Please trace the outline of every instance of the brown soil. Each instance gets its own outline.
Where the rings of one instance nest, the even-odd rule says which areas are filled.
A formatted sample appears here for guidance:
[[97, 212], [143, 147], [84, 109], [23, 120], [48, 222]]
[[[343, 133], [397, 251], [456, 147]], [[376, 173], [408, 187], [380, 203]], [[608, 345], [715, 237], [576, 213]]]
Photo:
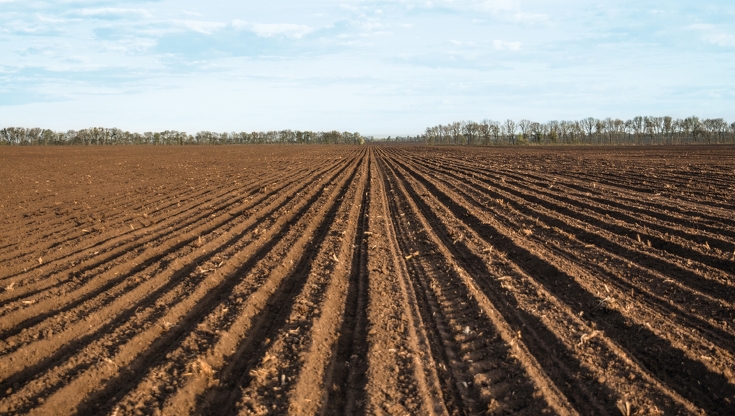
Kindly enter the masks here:
[[0, 414], [452, 414], [695, 414], [726, 415], [735, 411], [735, 147], [536, 149], [473, 149], [410, 147], [229, 147], [0, 148]]

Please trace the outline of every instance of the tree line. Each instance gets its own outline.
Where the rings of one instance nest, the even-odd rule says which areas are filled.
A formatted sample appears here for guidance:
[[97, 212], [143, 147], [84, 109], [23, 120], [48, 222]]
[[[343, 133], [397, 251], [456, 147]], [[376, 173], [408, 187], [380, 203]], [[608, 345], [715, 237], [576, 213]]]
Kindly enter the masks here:
[[[422, 135], [389, 137], [380, 141], [399, 143], [424, 143], [430, 145], [591, 145], [716, 144], [735, 143], [735, 122], [729, 124], [722, 118], [702, 120], [695, 116], [684, 118], [639, 116], [629, 120], [588, 118], [574, 121], [552, 121], [540, 123], [524, 119], [517, 122], [510, 119], [503, 122], [487, 119], [480, 122], [464, 121], [428, 127]], [[0, 130], [0, 145], [215, 145], [238, 144], [363, 144], [377, 140], [372, 137], [365, 137], [357, 132], [284, 130], [261, 132], [222, 132], [201, 131], [193, 135], [175, 130], [139, 133], [113, 128], [98, 127], [61, 132], [38, 128], [10, 127]]]
[[480, 122], [468, 121], [458, 122], [426, 128], [424, 134], [411, 141], [420, 141], [430, 145], [525, 145], [529, 144], [546, 145], [564, 144], [579, 145], [647, 145], [696, 144], [714, 144], [735, 143], [735, 122], [728, 124], [723, 118], [707, 119], [701, 120], [694, 116], [681, 119], [667, 116], [661, 117], [639, 116], [626, 121], [616, 118], [595, 119], [591, 117], [575, 121], [550, 121], [546, 123], [539, 123], [524, 119], [517, 122], [511, 119], [501, 122], [487, 119]]
[[325, 132], [283, 130], [262, 132], [225, 132], [221, 133], [206, 131], [201, 131], [193, 135], [173, 130], [140, 133], [126, 131], [116, 128], [101, 128], [97, 127], [79, 130], [69, 130], [65, 132], [59, 132], [48, 129], [15, 127], [10, 127], [0, 130], [0, 145], [215, 145], [238, 144], [363, 144], [373, 138], [364, 136], [357, 132], [340, 132], [336, 130]]

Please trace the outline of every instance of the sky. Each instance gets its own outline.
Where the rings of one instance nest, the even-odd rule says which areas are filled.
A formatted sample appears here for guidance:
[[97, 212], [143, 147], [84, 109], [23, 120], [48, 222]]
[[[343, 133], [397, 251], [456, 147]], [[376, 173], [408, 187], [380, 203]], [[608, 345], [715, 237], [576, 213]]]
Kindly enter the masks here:
[[431, 1], [331, 0], [248, 1], [138, 0], [0, 0], [0, 126], [38, 127], [65, 130], [99, 126], [134, 131], [258, 131], [287, 129], [357, 131], [365, 135], [417, 135], [430, 126], [464, 120], [575, 120], [588, 117], [628, 119], [638, 115], [713, 118], [735, 119], [735, 1], [597, 1], [435, 0]]

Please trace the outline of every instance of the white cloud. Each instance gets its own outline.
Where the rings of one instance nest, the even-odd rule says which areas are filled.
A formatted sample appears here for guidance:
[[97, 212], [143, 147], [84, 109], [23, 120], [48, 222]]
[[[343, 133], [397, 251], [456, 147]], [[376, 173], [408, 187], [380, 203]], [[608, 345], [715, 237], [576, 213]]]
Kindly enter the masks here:
[[300, 38], [314, 30], [308, 26], [286, 23], [267, 24], [259, 23], [255, 23], [238, 20], [233, 20], [232, 25], [237, 29], [253, 31], [257, 36], [262, 37], [287, 36], [293, 38]]
[[517, 41], [513, 42], [514, 41], [507, 41], [501, 40], [495, 39], [497, 40], [493, 40], [493, 45], [495, 49], [500, 50], [505, 50], [516, 51], [520, 50], [522, 43]]
[[687, 29], [692, 30], [705, 31], [709, 31], [715, 29], [715, 26], [711, 24], [692, 24], [687, 27]]
[[378, 22], [370, 21], [366, 21], [368, 22], [361, 23], [360, 26], [366, 30], [371, 31], [385, 27], [384, 26], [384, 25]]
[[722, 46], [726, 47], [735, 46], [735, 36], [716, 26], [711, 24], [693, 24], [688, 27], [688, 29], [700, 32], [702, 39], [707, 42], [718, 46]]
[[[470, 0], [461, 1], [453, 0], [444, 0], [446, 1], [424, 3], [423, 6], [431, 8], [437, 5], [455, 10], [464, 11], [478, 12], [490, 15], [497, 19], [514, 23], [536, 24], [545, 22], [549, 20], [550, 16], [544, 13], [533, 13], [524, 11], [520, 0], [488, 0], [484, 1]], [[481, 20], [477, 18], [477, 15], [474, 19]]]
[[226, 23], [207, 21], [188, 20], [179, 20], [175, 21], [178, 25], [182, 26], [190, 30], [205, 34], [211, 34], [214, 32], [227, 26]]
[[550, 19], [549, 15], [545, 14], [529, 13], [519, 11], [510, 15], [508, 19], [516, 23], [525, 23], [536, 24], [548, 21]]
[[37, 15], [37, 20], [45, 24], [64, 24], [68, 23], [71, 19], [63, 18], [52, 17], [48, 17], [43, 15]]
[[71, 14], [87, 17], [110, 16], [139, 15], [145, 17], [152, 17], [149, 11], [142, 9], [118, 8], [85, 8], [69, 13]]
[[[80, 127], [96, 124], [123, 125], [132, 130], [164, 128], [188, 129], [333, 128], [336, 119], [351, 131], [420, 133], [424, 126], [460, 119], [505, 118], [572, 118], [585, 115], [630, 117], [639, 112], [689, 116], [694, 110], [704, 117], [732, 117], [735, 87], [725, 56], [735, 48], [735, 29], [727, 25], [723, 8], [694, 8], [682, 1], [667, 3], [665, 16], [633, 2], [562, 0], [556, 3], [539, 0], [347, 0], [306, 2], [295, 0], [271, 3], [225, 1], [208, 3], [174, 0], [94, 0], [22, 1], [0, 0], [0, 55], [5, 58], [0, 64], [0, 124], [26, 122], [32, 125]], [[259, 39], [252, 48], [242, 48], [242, 36]], [[244, 109], [240, 103], [243, 94], [259, 97]], [[86, 112], [58, 100], [74, 97]], [[162, 110], [161, 102], [176, 104], [177, 111]], [[143, 112], [140, 107], [142, 91], [150, 104]], [[187, 42], [197, 32], [211, 35], [197, 35], [197, 42]], [[14, 107], [27, 102], [36, 107]], [[345, 82], [346, 74], [357, 80]]]
[[359, 12], [361, 11], [360, 7], [348, 4], [340, 3], [339, 6], [340, 9], [346, 10], [354, 12]]
[[[492, 12], [497, 13], [497, 12], [514, 10], [520, 7], [520, 2], [516, 0], [490, 0], [486, 1], [479, 2], [479, 9]], [[477, 2], [470, 2], [476, 4]]]
[[708, 41], [713, 44], [721, 46], [735, 46], [735, 35], [732, 35], [723, 32], [719, 33], [716, 33], [708, 35], [704, 38]]

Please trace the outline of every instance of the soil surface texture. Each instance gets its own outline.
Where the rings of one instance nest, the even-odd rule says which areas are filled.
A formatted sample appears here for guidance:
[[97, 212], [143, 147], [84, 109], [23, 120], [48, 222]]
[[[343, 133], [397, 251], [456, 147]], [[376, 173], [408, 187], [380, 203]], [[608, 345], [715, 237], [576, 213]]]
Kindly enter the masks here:
[[0, 414], [207, 415], [321, 414], [338, 415], [542, 415], [735, 415], [735, 147], [453, 148], [407, 146], [224, 146], [206, 147], [0, 147]]

